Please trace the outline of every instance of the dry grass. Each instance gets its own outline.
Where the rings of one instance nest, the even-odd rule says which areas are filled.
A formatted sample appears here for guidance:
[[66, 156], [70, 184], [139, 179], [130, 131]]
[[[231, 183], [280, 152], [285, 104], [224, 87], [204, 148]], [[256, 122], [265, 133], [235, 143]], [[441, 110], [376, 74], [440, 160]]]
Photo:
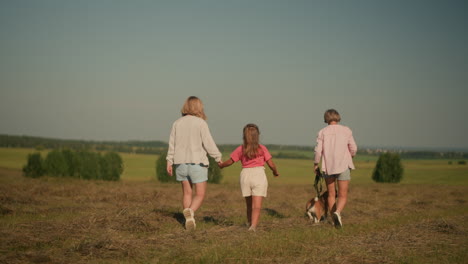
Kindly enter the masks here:
[[0, 169], [0, 263], [7, 263], [212, 263], [462, 263], [466, 263], [468, 240], [468, 188], [464, 186], [410, 185], [393, 185], [379, 184], [351, 185], [349, 203], [343, 215], [344, 229], [338, 230], [328, 223], [313, 224], [304, 216], [305, 203], [313, 193], [311, 186], [294, 184], [281, 186], [273, 185], [269, 190], [269, 197], [265, 200], [259, 231], [250, 234], [245, 226], [244, 203], [236, 184], [209, 185], [205, 203], [196, 215], [198, 229], [194, 232], [184, 231], [180, 204], [181, 190], [178, 184], [161, 184], [151, 181], [96, 182], [54, 178], [30, 179], [22, 177], [18, 170]]

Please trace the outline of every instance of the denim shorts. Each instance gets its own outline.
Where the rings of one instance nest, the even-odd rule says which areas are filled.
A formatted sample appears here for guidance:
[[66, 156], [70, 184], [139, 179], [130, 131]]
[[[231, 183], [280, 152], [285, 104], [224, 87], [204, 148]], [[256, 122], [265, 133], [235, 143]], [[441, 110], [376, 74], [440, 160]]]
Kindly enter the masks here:
[[189, 181], [192, 183], [199, 183], [204, 182], [208, 180], [208, 166], [201, 164], [187, 163], [183, 163], [185, 164], [176, 164], [176, 170], [175, 168], [176, 177], [177, 181]]
[[324, 179], [331, 178], [333, 177], [339, 180], [345, 181], [348, 180], [348, 181], [351, 180], [350, 171], [352, 170], [348, 169], [343, 172], [338, 174], [336, 174], [328, 175], [324, 173], [323, 174]]

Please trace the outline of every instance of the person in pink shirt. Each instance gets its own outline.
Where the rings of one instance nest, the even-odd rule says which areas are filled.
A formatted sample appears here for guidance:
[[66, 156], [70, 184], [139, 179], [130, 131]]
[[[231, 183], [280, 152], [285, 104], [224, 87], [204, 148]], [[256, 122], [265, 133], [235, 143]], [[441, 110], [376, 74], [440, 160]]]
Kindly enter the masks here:
[[266, 162], [272, 171], [275, 177], [279, 176], [277, 169], [267, 148], [259, 143], [259, 137], [260, 133], [257, 125], [253, 124], [247, 124], [243, 130], [243, 144], [235, 149], [231, 154], [229, 160], [218, 163], [221, 168], [227, 167], [240, 160], [243, 168], [240, 175], [240, 185], [243, 197], [245, 198], [247, 210], [247, 218], [249, 225], [249, 231], [255, 231], [259, 220], [263, 197], [267, 196], [268, 183], [265, 172], [264, 164]]
[[[357, 147], [350, 128], [339, 124], [341, 120], [340, 114], [334, 109], [328, 109], [324, 115], [324, 121], [329, 125], [319, 131], [315, 148], [314, 171], [318, 171], [320, 161], [322, 161], [321, 168], [325, 180], [327, 185], [328, 195], [328, 202], [329, 210], [332, 214], [333, 221], [336, 227], [342, 227], [341, 213], [345, 206], [347, 198], [349, 183], [351, 179], [350, 170], [355, 169], [352, 158], [356, 155]], [[338, 199], [336, 202], [336, 186], [336, 182], [338, 186]]]

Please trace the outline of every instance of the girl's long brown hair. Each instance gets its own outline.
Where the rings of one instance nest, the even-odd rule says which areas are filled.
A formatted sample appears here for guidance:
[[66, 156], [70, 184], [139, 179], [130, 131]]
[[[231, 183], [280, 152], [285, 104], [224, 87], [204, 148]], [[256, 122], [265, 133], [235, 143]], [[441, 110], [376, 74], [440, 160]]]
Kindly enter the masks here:
[[244, 127], [243, 132], [243, 155], [249, 158], [250, 159], [257, 157], [260, 153], [259, 137], [260, 133], [258, 126], [254, 124], [248, 124]]
[[181, 114], [184, 116], [187, 115], [191, 115], [199, 117], [205, 120], [207, 119], [207, 118], [204, 112], [204, 109], [202, 101], [197, 97], [195, 96], [191, 96], [189, 97], [188, 97], [183, 106], [181, 110]]

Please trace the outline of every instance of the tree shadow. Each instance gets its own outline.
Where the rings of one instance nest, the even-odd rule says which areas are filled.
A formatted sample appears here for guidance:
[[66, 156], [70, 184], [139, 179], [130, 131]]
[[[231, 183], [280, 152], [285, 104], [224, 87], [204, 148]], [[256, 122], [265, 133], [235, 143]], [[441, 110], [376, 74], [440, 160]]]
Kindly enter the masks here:
[[263, 209], [267, 214], [267, 215], [277, 218], [285, 218], [286, 216], [273, 209], [267, 208], [263, 208]]

